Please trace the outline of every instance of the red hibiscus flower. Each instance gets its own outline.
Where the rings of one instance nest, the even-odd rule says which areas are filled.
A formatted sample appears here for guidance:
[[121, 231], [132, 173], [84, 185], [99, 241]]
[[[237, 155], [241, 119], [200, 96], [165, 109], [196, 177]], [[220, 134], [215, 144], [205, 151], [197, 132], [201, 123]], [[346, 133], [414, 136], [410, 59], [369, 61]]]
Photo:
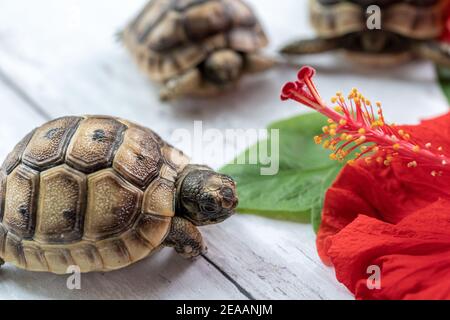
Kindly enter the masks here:
[[[395, 126], [386, 124], [381, 109], [375, 114], [370, 102], [354, 89], [350, 95], [348, 104], [340, 93], [331, 100], [338, 105], [333, 109], [327, 106], [320, 97], [312, 81], [314, 70], [307, 67], [300, 72], [298, 81], [288, 84], [283, 88], [282, 99], [293, 99], [318, 111], [329, 117], [329, 126], [324, 127], [324, 134], [314, 139], [332, 150], [331, 159], [343, 160], [350, 154], [355, 155], [356, 160], [350, 160], [326, 194], [322, 222], [317, 239], [318, 252], [323, 261], [334, 266], [337, 278], [359, 299], [450, 299], [450, 168], [446, 150], [450, 150], [450, 114], [426, 121], [416, 126]], [[368, 284], [374, 266], [379, 272], [379, 288], [374, 288]]]
[[443, 14], [444, 18], [444, 29], [441, 37], [441, 41], [450, 43], [450, 4], [447, 4], [447, 6], [443, 8], [445, 13]]

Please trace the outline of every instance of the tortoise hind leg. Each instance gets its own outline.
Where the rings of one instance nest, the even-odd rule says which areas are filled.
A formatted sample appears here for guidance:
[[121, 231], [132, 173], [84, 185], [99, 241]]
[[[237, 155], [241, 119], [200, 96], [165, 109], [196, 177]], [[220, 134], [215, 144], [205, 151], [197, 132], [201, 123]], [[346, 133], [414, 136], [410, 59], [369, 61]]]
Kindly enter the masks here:
[[304, 54], [309, 54], [320, 53], [329, 51], [334, 50], [339, 48], [339, 44], [337, 39], [321, 39], [318, 38], [314, 39], [306, 39], [293, 42], [287, 45], [279, 51], [283, 54], [293, 55]]
[[164, 246], [174, 247], [177, 252], [185, 258], [195, 258], [201, 254], [206, 253], [207, 248], [206, 247], [201, 234], [197, 228], [192, 223], [185, 219], [180, 217], [174, 217], [172, 223], [171, 228], [167, 237], [163, 243]]
[[413, 45], [413, 50], [416, 56], [421, 58], [428, 59], [432, 61], [441, 66], [450, 67], [450, 47], [448, 44], [442, 43], [435, 41], [429, 41], [425, 42], [419, 42]]
[[197, 91], [201, 84], [201, 75], [199, 69], [193, 69], [174, 78], [169, 80], [160, 91], [160, 100], [166, 101], [174, 99], [181, 96], [191, 94]]
[[245, 72], [252, 73], [256, 73], [265, 71], [275, 66], [277, 62], [275, 59], [258, 54], [251, 53], [245, 55]]

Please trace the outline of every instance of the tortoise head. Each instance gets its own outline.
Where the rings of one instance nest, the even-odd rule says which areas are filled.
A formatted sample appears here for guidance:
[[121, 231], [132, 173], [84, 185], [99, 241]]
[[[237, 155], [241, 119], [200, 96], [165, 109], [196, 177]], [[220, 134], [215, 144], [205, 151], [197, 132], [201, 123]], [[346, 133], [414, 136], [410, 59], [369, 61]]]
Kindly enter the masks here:
[[220, 85], [225, 85], [230, 84], [238, 80], [242, 73], [244, 64], [244, 60], [242, 56], [235, 51], [227, 49], [223, 49], [214, 52], [207, 58], [204, 64], [204, 72], [207, 79], [215, 84]]
[[229, 217], [234, 214], [238, 201], [235, 182], [231, 177], [217, 173], [206, 167], [194, 166], [189, 166], [186, 173], [182, 176], [178, 190], [178, 207], [181, 211], [184, 217], [191, 221], [194, 224], [198, 226], [220, 223]]

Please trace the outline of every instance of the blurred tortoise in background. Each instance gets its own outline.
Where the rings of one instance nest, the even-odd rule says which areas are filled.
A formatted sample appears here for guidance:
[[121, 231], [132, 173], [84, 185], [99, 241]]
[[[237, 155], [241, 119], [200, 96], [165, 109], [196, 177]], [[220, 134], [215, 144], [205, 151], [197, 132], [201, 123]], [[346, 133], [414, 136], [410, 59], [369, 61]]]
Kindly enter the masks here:
[[189, 165], [189, 159], [180, 151], [167, 144], [151, 130], [124, 120], [103, 116], [87, 116], [83, 117], [65, 117], [51, 121], [34, 130], [23, 139], [8, 156], [0, 171], [0, 260], [31, 271], [47, 271], [59, 274], [66, 273], [69, 266], [76, 265], [82, 272], [115, 270], [129, 265], [146, 257], [160, 247], [170, 246], [186, 258], [196, 257], [204, 252], [206, 248], [197, 227], [220, 222], [232, 215], [237, 204], [235, 184], [230, 177], [216, 173], [206, 166]]
[[183, 95], [204, 96], [214, 95], [230, 87], [237, 82], [243, 74], [263, 71], [272, 67], [275, 62], [271, 59], [260, 54], [258, 50], [266, 46], [268, 41], [262, 28], [250, 7], [240, 0], [151, 0], [133, 21], [126, 28], [121, 35], [122, 40], [134, 57], [141, 69], [149, 75], [151, 79], [164, 85], [160, 93], [161, 100], [169, 100]]
[[[281, 52], [285, 54], [306, 54], [319, 53], [338, 49], [342, 49], [349, 55], [352, 60], [365, 64], [374, 65], [394, 65], [415, 58], [425, 58], [445, 66], [450, 66], [450, 50], [448, 45], [437, 41], [445, 29], [444, 9], [448, 4], [448, 0], [310, 0], [310, 18], [312, 25], [318, 34], [318, 38], [296, 41], [283, 48]], [[378, 5], [381, 10], [381, 29], [370, 30], [367, 25], [366, 9], [370, 5]]]

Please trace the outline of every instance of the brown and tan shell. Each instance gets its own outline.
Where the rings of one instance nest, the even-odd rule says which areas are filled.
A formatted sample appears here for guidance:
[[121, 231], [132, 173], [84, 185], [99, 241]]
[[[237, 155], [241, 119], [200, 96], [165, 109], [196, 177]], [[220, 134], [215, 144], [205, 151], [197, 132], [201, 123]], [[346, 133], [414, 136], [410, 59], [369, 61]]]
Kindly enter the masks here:
[[[443, 17], [445, 1], [437, 1], [435, 4], [426, 6], [415, 6], [409, 3], [405, 3], [399, 0], [388, 6], [382, 9], [382, 30], [392, 32], [410, 38], [423, 40], [436, 38], [442, 33], [445, 26]], [[320, 37], [325, 38], [332, 38], [342, 36], [350, 33], [363, 31], [367, 30], [365, 7], [353, 2], [346, 1], [342, 1], [332, 4], [321, 4], [319, 0], [310, 0], [310, 14], [311, 22]]]
[[213, 50], [228, 48], [247, 53], [254, 52], [267, 45], [268, 40], [260, 24], [250, 7], [240, 0], [151, 0], [135, 19], [127, 26], [123, 33], [123, 41], [128, 49], [132, 52], [140, 67], [147, 72], [152, 79], [159, 82], [164, 82], [201, 64]]
[[166, 143], [151, 130], [124, 120], [103, 116], [87, 116], [83, 117], [65, 117], [51, 121], [34, 130], [21, 141], [8, 156], [0, 170], [0, 257], [21, 268], [34, 271], [47, 271], [60, 274], [65, 273], [70, 265], [78, 265], [82, 272], [115, 270], [126, 266], [147, 256], [161, 245], [167, 234], [174, 214], [175, 198], [175, 181], [177, 176], [190, 160], [186, 156]]

